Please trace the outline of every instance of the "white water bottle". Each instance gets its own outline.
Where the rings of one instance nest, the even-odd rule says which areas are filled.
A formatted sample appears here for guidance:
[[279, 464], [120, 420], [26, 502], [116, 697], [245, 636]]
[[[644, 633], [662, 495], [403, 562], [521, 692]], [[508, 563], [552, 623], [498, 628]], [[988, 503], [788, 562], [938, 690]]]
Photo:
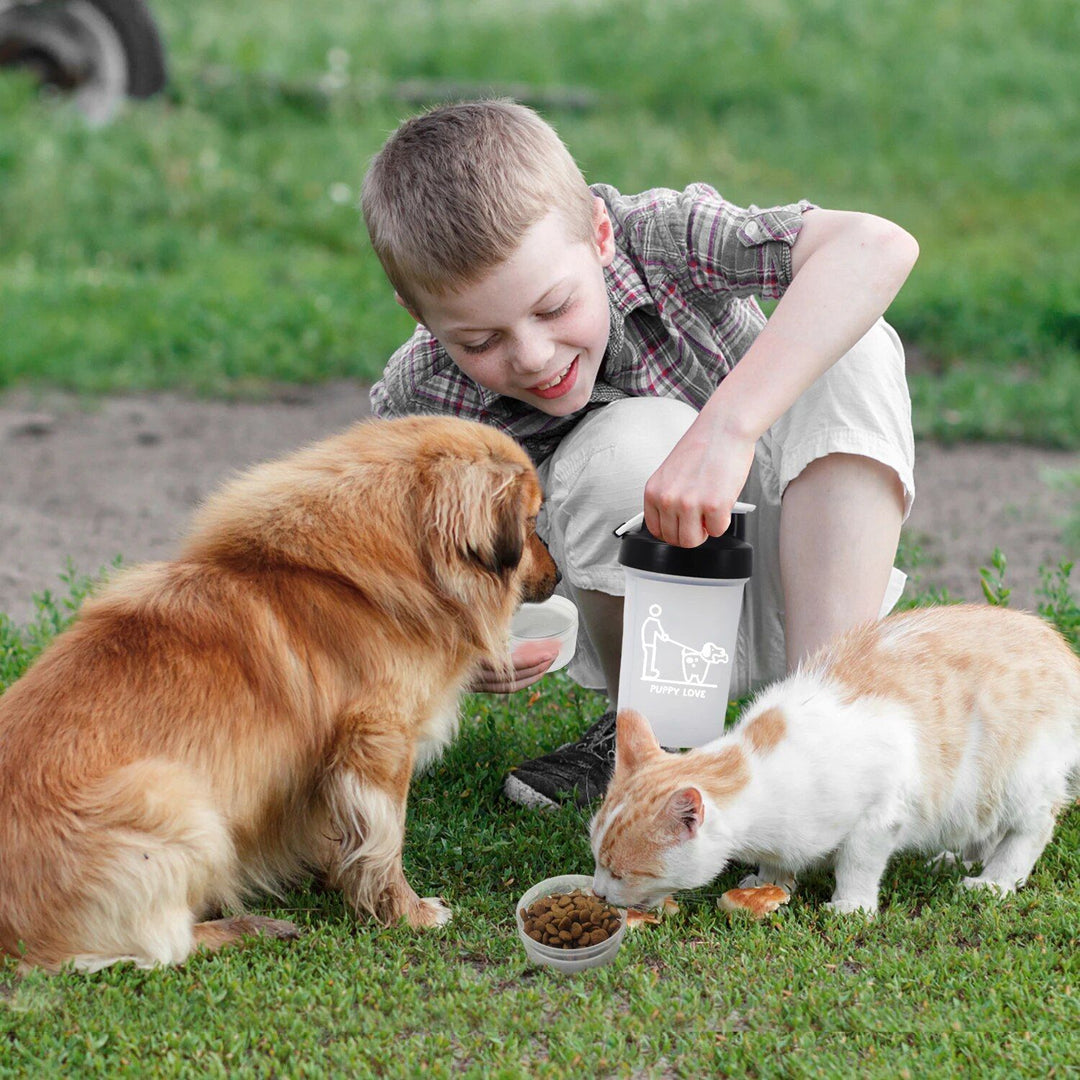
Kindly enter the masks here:
[[752, 547], [745, 539], [745, 514], [755, 508], [751, 504], [735, 503], [728, 531], [694, 548], [682, 548], [659, 541], [644, 526], [629, 522], [615, 532], [622, 537], [619, 556], [626, 582], [618, 709], [632, 708], [648, 719], [661, 745], [672, 748], [701, 746], [722, 735], [745, 585], [752, 573]]

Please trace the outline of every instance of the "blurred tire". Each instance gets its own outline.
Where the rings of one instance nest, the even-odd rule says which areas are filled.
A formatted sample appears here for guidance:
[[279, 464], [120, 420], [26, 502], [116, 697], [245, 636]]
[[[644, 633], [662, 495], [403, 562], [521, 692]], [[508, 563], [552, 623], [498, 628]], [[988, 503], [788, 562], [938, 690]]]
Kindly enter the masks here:
[[162, 90], [166, 83], [166, 67], [161, 37], [151, 14], [143, 0], [0, 0], [0, 66], [20, 67], [32, 71], [44, 86], [73, 95], [77, 105], [93, 123], [103, 123], [112, 117], [125, 97], [146, 98]]

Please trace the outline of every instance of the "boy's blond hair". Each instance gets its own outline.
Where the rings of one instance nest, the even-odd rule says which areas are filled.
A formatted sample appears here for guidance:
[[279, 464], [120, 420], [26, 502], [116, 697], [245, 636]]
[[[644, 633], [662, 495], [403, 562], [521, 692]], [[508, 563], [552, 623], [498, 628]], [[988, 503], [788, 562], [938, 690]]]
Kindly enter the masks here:
[[455, 288], [474, 283], [516, 251], [524, 232], [556, 208], [565, 215], [570, 240], [589, 241], [593, 231], [593, 197], [576, 163], [551, 126], [529, 108], [503, 99], [443, 105], [403, 122], [372, 161], [362, 185], [362, 210], [372, 244], [395, 290], [410, 309], [417, 313], [416, 287], [438, 297]]

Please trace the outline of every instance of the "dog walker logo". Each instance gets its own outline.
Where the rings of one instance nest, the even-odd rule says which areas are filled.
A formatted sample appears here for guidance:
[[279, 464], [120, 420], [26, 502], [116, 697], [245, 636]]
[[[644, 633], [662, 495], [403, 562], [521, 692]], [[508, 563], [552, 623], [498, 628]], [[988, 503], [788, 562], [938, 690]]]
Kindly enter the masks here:
[[710, 641], [697, 648], [676, 641], [666, 632], [661, 621], [662, 605], [652, 604], [649, 608], [649, 616], [642, 622], [641, 635], [644, 655], [642, 681], [658, 684], [651, 691], [662, 693], [677, 693], [677, 690], [665, 688], [687, 687], [692, 689], [683, 693], [692, 693], [696, 690], [715, 689], [719, 684], [707, 681], [715, 665], [729, 663], [727, 651]]

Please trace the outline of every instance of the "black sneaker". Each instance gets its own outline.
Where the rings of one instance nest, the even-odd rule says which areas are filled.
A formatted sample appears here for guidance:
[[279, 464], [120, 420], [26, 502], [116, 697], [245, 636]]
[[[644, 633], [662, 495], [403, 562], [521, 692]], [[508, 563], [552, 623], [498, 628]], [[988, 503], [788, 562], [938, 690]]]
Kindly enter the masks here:
[[504, 783], [504, 794], [512, 801], [528, 808], [551, 809], [570, 802], [583, 806], [603, 795], [613, 772], [616, 740], [615, 710], [604, 713], [577, 741], [565, 744], [549, 754], [528, 761], [511, 770]]

